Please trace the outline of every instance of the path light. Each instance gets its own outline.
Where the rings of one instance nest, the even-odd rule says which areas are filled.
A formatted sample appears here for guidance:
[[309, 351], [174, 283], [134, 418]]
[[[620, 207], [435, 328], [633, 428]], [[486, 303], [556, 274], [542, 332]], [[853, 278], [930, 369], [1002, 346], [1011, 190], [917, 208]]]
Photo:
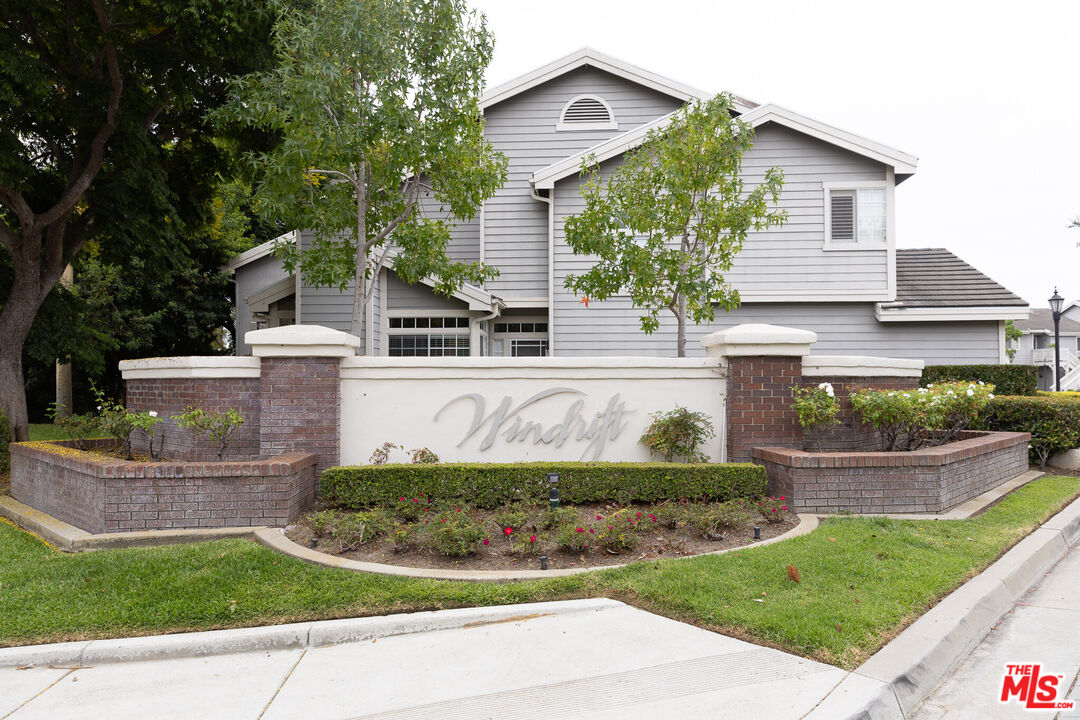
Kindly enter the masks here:
[[1059, 327], [1064, 298], [1058, 294], [1056, 286], [1053, 294], [1049, 300], [1049, 305], [1052, 312], [1052, 316], [1054, 327], [1054, 347], [1055, 351], [1054, 356], [1054, 366], [1053, 371], [1055, 382], [1055, 388], [1057, 392], [1061, 392], [1060, 379], [1060, 340]]
[[557, 485], [560, 477], [559, 473], [547, 473], [546, 479], [549, 485], [549, 505], [551, 510], [557, 510], [559, 507], [559, 494]]
[[548, 556], [540, 556], [539, 561], [540, 559], [540, 570], [548, 570]]
[[761, 530], [760, 526], [753, 526], [753, 536], [755, 540], [761, 540]]
[[318, 542], [318, 538], [317, 537], [313, 537], [309, 539], [309, 544], [312, 549], [316, 548]]

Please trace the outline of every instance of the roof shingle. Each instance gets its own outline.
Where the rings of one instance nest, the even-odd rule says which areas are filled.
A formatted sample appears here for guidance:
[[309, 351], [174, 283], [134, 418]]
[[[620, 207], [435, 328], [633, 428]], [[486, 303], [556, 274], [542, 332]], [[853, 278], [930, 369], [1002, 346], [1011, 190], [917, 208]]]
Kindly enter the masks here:
[[896, 264], [897, 296], [895, 302], [885, 303], [883, 307], [998, 307], [1009, 306], [1024, 307], [1029, 304], [1024, 300], [945, 249], [898, 249]]

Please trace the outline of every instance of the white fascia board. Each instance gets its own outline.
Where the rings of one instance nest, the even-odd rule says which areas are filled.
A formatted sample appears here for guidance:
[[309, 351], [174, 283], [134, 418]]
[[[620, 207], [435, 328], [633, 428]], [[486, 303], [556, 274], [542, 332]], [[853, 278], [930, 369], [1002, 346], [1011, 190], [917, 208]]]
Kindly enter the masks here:
[[[895, 173], [908, 175], [916, 173], [917, 158], [909, 154], [811, 119], [775, 105], [763, 105], [743, 114], [739, 118], [757, 127], [766, 122], [776, 123], [885, 164], [893, 169]], [[647, 124], [622, 134], [535, 172], [531, 181], [536, 189], [552, 189], [556, 182], [576, 172], [584, 158], [593, 155], [598, 163], [624, 153], [640, 145], [650, 130], [661, 129], [667, 125], [675, 113], [671, 113]]]
[[881, 322], [929, 322], [952, 321], [1007, 320], [1023, 320], [1028, 318], [1028, 307], [1009, 306], [989, 307], [916, 307], [912, 308], [896, 307], [883, 307], [878, 304], [875, 308], [875, 318]]
[[802, 357], [802, 369], [804, 377], [920, 377], [924, 366], [924, 360], [865, 356], [811, 356]]
[[[466, 284], [452, 293], [452, 297], [467, 302], [469, 310], [486, 311], [493, 311], [497, 303], [502, 302], [490, 293], [480, 288]], [[389, 253], [384, 264], [385, 268], [392, 270], [394, 266], [395, 253]], [[438, 282], [432, 277], [425, 277], [419, 281], [433, 289]]]
[[247, 356], [174, 356], [120, 361], [118, 365], [124, 380], [182, 378], [258, 378], [260, 374], [260, 358]]
[[756, 127], [767, 122], [774, 122], [880, 162], [894, 168], [896, 173], [909, 175], [915, 173], [918, 160], [915, 156], [855, 134], [799, 114], [774, 104], [766, 104], [742, 115], [741, 119]]
[[237, 256], [221, 267], [221, 271], [230, 273], [235, 272], [236, 269], [269, 255], [273, 252], [275, 245], [280, 242], [295, 243], [299, 235], [299, 231], [294, 230], [259, 245], [244, 252]]
[[577, 172], [583, 160], [592, 156], [597, 164], [618, 156], [642, 144], [646, 136], [651, 130], [664, 127], [669, 123], [675, 111], [596, 145], [537, 171], [532, 175], [531, 182], [535, 189], [553, 189], [556, 182]]
[[[481, 110], [485, 109], [582, 66], [588, 65], [684, 101], [707, 98], [711, 94], [651, 72], [627, 62], [586, 47], [518, 77], [494, 88], [482, 95], [479, 102]], [[752, 106], [738, 102], [735, 108], [742, 112], [749, 111]]]

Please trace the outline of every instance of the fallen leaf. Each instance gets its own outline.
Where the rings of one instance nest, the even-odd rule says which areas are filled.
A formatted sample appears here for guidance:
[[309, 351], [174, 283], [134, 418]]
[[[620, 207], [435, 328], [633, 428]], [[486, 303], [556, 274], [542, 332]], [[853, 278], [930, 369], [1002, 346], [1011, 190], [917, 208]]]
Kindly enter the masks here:
[[830, 542], [836, 542], [836, 538], [832, 537], [830, 537], [828, 538]]
[[792, 565], [787, 565], [787, 575], [789, 579], [796, 583], [800, 583], [800, 575], [798, 570]]
[[843, 631], [841, 626], [838, 622], [836, 626], [838, 631], [838, 632], [842, 633]]
[[16, 670], [25, 670], [32, 669], [34, 665], [24, 665], [16, 667]]
[[767, 592], [765, 591], [764, 591], [761, 593], [763, 597], [765, 597], [767, 596]]
[[758, 598], [754, 598], [753, 601], [756, 602], [763, 603], [766, 602], [762, 599]]

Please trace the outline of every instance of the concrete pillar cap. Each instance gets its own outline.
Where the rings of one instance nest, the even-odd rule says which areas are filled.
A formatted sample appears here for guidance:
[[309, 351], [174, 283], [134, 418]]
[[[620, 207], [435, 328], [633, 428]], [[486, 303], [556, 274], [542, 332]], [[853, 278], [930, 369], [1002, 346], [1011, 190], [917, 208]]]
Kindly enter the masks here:
[[251, 331], [245, 333], [244, 340], [252, 348], [252, 355], [256, 357], [352, 357], [363, 342], [360, 338], [351, 334], [318, 325], [292, 325]]
[[817, 341], [817, 334], [811, 331], [765, 324], [744, 324], [707, 334], [700, 341], [709, 356], [805, 356], [809, 354], [810, 345]]

